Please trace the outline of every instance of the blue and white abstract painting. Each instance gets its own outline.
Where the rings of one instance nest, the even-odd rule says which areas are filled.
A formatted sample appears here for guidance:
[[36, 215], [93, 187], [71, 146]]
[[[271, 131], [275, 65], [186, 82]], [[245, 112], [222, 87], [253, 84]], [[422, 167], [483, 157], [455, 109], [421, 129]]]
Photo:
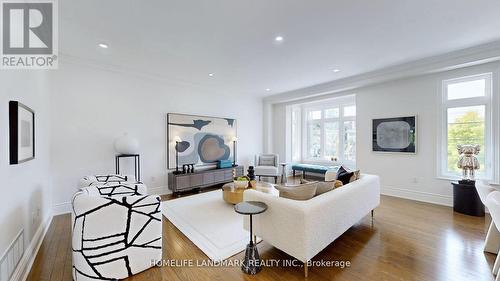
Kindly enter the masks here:
[[237, 135], [237, 124], [236, 119], [211, 117], [169, 113], [167, 116], [167, 149], [168, 169], [174, 169], [176, 166], [176, 150], [179, 154], [179, 162], [178, 164], [181, 168], [183, 164], [193, 164], [197, 166], [215, 165], [218, 160], [229, 160], [233, 159], [234, 150], [233, 141]]

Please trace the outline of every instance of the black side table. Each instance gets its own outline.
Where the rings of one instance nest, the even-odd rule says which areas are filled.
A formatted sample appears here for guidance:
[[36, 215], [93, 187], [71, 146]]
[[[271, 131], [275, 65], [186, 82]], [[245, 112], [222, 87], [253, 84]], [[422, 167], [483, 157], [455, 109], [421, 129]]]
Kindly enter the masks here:
[[468, 215], [481, 217], [485, 215], [485, 209], [476, 190], [474, 181], [461, 181], [458, 183], [452, 183], [453, 187], [453, 205], [454, 211], [460, 213]]
[[253, 224], [252, 219], [253, 215], [257, 215], [266, 211], [268, 207], [265, 203], [256, 201], [247, 201], [236, 204], [234, 208], [237, 213], [250, 216], [250, 241], [246, 248], [245, 254], [245, 258], [241, 268], [244, 273], [254, 275], [261, 271], [261, 260], [258, 253], [257, 245], [253, 241]]
[[120, 174], [120, 159], [123, 158], [134, 158], [134, 169], [135, 173], [136, 181], [140, 182], [140, 155], [138, 154], [121, 154], [115, 156], [115, 162], [116, 174]]

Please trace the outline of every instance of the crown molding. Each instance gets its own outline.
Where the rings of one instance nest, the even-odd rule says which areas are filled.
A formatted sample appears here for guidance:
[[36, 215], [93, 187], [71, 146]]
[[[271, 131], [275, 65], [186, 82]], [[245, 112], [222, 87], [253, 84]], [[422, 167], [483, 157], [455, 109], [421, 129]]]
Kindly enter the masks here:
[[374, 71], [328, 82], [308, 87], [269, 96], [263, 98], [264, 103], [273, 104], [291, 102], [299, 100], [318, 97], [324, 95], [337, 93], [377, 84], [434, 73], [452, 70], [477, 65], [483, 64], [500, 60], [500, 41], [495, 41], [489, 43], [476, 46], [418, 60], [400, 64]]
[[227, 93], [221, 92], [221, 90], [215, 87], [206, 87], [191, 81], [189, 81], [179, 78], [156, 73], [150, 71], [146, 71], [123, 66], [121, 65], [111, 64], [66, 53], [59, 52], [59, 68], [63, 68], [64, 64], [69, 64], [92, 69], [110, 72], [122, 75], [126, 75], [146, 80], [152, 81], [161, 85], [174, 85], [180, 87], [190, 88], [199, 92], [225, 94], [230, 95]]

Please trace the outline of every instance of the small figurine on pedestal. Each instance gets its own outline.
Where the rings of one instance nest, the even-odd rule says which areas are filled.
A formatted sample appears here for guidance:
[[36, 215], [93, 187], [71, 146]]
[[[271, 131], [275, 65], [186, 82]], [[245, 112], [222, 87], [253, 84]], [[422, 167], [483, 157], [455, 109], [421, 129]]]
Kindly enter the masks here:
[[462, 169], [462, 179], [459, 183], [464, 184], [468, 184], [475, 185], [475, 170], [478, 170], [480, 167], [479, 161], [477, 159], [476, 155], [478, 155], [480, 151], [480, 145], [457, 145], [457, 149], [460, 156], [457, 163], [457, 167]]

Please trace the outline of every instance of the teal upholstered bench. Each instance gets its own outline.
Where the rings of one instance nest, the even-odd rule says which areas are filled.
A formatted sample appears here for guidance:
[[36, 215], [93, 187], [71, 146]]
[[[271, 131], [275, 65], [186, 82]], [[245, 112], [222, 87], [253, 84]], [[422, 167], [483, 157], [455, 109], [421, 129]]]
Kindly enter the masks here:
[[295, 178], [296, 172], [297, 171], [302, 171], [303, 177], [305, 178], [307, 172], [324, 175], [327, 171], [332, 170], [337, 171], [339, 167], [337, 166], [326, 166], [310, 164], [293, 164], [292, 167], [293, 175]]

